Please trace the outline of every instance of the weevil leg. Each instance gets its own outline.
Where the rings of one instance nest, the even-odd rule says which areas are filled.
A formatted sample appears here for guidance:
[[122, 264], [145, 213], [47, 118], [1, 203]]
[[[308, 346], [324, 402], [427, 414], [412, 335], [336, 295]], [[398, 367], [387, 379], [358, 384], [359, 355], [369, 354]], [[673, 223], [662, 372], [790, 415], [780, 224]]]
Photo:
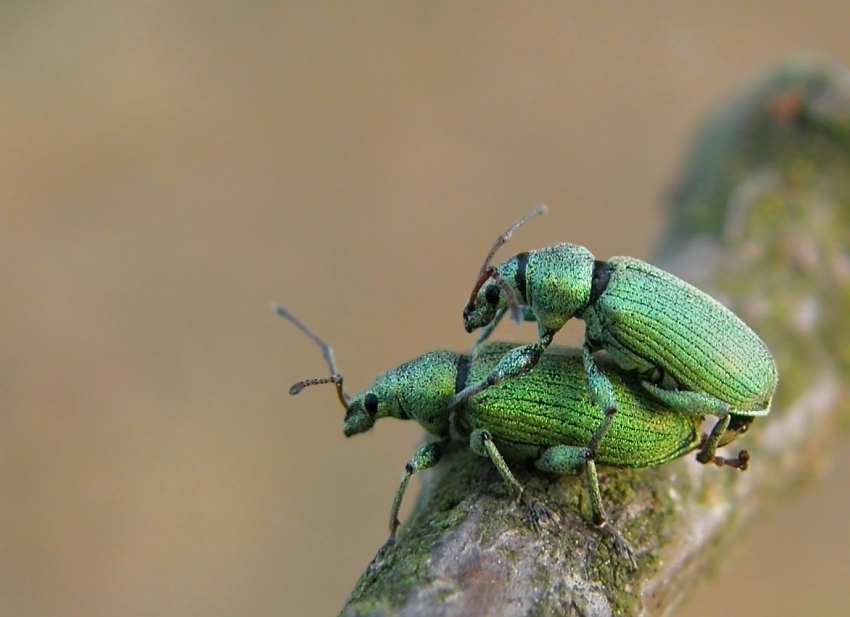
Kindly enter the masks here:
[[[715, 454], [719, 444], [731, 421], [731, 416], [727, 414], [725, 417], [721, 417], [715, 424], [707, 439], [706, 439], [696, 457], [699, 462], [704, 464], [715, 461]], [[747, 461], [745, 461], [741, 469], [745, 471], [749, 457], [747, 454]]]
[[719, 467], [728, 466], [744, 471], [748, 468], [750, 457], [748, 450], [741, 450], [736, 458], [729, 458], [718, 456], [716, 456], [710, 461]]
[[730, 408], [728, 404], [712, 396], [702, 393], [684, 390], [669, 390], [663, 389], [648, 381], [643, 381], [642, 386], [655, 397], [678, 411], [695, 416], [713, 415], [721, 418], [730, 415]]
[[482, 329], [473, 346], [473, 350], [476, 348], [489, 338], [492, 333], [507, 313], [507, 309], [503, 308], [498, 310], [494, 319], [486, 326]]
[[590, 500], [593, 524], [601, 532], [609, 537], [618, 553], [634, 570], [637, 566], [634, 551], [608, 520], [602, 502], [595, 461], [589, 448], [570, 446], [555, 446], [546, 450], [535, 463], [538, 468], [544, 471], [557, 474], [578, 474], [584, 466], [586, 486]]
[[535, 466], [543, 471], [559, 475], [575, 475], [579, 473], [588, 461], [592, 459], [591, 451], [586, 447], [568, 446], [563, 445], [547, 448], [535, 462]]
[[[508, 312], [507, 308], [503, 308], [498, 310], [494, 319], [486, 326], [482, 329], [473, 346], [473, 350], [487, 340], [504, 317]], [[536, 321], [536, 316], [531, 307], [527, 306], [520, 306], [521, 315], [522, 321]]]
[[544, 522], [551, 522], [558, 526], [558, 519], [549, 508], [537, 500], [527, 495], [523, 486], [513, 474], [493, 441], [489, 431], [477, 429], [472, 432], [469, 443], [471, 449], [476, 455], [488, 457], [494, 465], [501, 476], [511, 489], [517, 502], [522, 504], [529, 513], [533, 525], [537, 528]]
[[390, 517], [390, 539], [394, 542], [397, 530], [400, 524], [398, 517], [399, 510], [410, 479], [414, 474], [435, 466], [441, 459], [449, 440], [442, 440], [434, 442], [429, 442], [419, 446], [407, 464], [393, 502]]
[[414, 474], [434, 466], [438, 463], [444, 452], [449, 440], [445, 439], [440, 441], [426, 443], [419, 446], [407, 463], [398, 489], [395, 495], [391, 509], [389, 525], [390, 529], [390, 534], [387, 540], [378, 552], [372, 563], [375, 565], [381, 561], [395, 544], [397, 531], [400, 525], [398, 516], [402, 501], [410, 480]]
[[481, 429], [476, 429], [471, 433], [469, 443], [472, 451], [477, 455], [490, 458], [499, 473], [504, 480], [511, 488], [517, 501], [521, 500], [525, 490], [521, 483], [516, 479], [502, 456], [493, 442], [492, 437], [488, 431]]
[[[642, 384], [644, 388], [661, 401], [683, 413], [699, 416], [712, 415], [717, 416], [718, 420], [697, 455], [697, 460], [704, 464], [714, 461], [716, 451], [731, 421], [730, 408], [728, 404], [714, 397], [703, 393], [679, 390], [665, 390], [645, 380]], [[738, 468], [746, 469], [745, 463]]]
[[456, 407], [473, 396], [494, 385], [506, 380], [515, 378], [527, 373], [536, 365], [545, 349], [551, 344], [554, 333], [546, 333], [536, 342], [514, 348], [505, 354], [484, 380], [466, 387], [454, 396], [449, 404], [450, 408]]
[[603, 507], [595, 462], [591, 459], [586, 462], [586, 478], [587, 488], [591, 501], [592, 513], [594, 525], [604, 534], [610, 538], [621, 559], [629, 563], [633, 571], [637, 569], [637, 564], [634, 551], [622, 536], [608, 520]]
[[609, 379], [601, 372], [593, 359], [591, 348], [587, 342], [582, 346], [582, 356], [585, 370], [588, 393], [591, 402], [601, 408], [605, 414], [602, 422], [591, 437], [587, 447], [590, 453], [590, 458], [594, 457], [598, 447], [611, 425], [617, 410], [617, 403], [613, 387]]

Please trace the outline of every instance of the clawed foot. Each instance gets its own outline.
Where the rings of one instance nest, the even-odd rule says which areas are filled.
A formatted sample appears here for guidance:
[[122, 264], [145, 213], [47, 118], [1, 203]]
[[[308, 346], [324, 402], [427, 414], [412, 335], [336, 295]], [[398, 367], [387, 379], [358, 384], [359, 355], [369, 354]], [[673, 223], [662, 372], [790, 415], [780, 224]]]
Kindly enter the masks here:
[[741, 450], [738, 454], [736, 458], [727, 458], [719, 456], [715, 456], [712, 461], [717, 467], [729, 466], [743, 471], [747, 470], [750, 459], [750, 454], [745, 450]]
[[528, 515], [535, 530], [539, 531], [545, 527], [551, 527], [556, 532], [560, 531], [560, 527], [561, 517], [541, 501], [527, 495], [523, 494], [520, 499], [523, 508]]
[[367, 573], [372, 573], [381, 567], [386, 560], [387, 557], [394, 547], [396, 542], [395, 537], [391, 536], [378, 551], [373, 559], [367, 567]]
[[631, 547], [620, 534], [611, 524], [607, 522], [597, 528], [604, 534], [609, 537], [617, 553], [621, 560], [628, 563], [632, 570], [637, 570], [637, 563], [634, 551]]

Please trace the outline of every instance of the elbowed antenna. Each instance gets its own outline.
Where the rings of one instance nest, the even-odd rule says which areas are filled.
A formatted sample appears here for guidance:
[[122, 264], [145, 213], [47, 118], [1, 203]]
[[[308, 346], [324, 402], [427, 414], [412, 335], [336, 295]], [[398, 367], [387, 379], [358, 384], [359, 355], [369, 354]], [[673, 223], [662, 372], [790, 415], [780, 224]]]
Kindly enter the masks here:
[[332, 348], [309, 329], [286, 309], [282, 306], [272, 302], [271, 307], [276, 313], [290, 321], [299, 329], [316, 343], [321, 348], [323, 356], [327, 363], [331, 373], [331, 377], [304, 380], [293, 384], [289, 391], [290, 395], [295, 395], [301, 392], [305, 387], [315, 385], [327, 383], [334, 383], [338, 394], [339, 399], [345, 409], [349, 408], [350, 397], [345, 392], [343, 388], [343, 377], [337, 370]]
[[548, 207], [544, 204], [540, 204], [529, 212], [523, 217], [516, 222], [503, 234], [496, 239], [485, 259], [480, 272], [484, 272], [489, 266], [490, 261], [495, 254], [510, 238], [515, 231], [533, 217], [538, 215], [542, 215], [548, 212]]
[[478, 293], [486, 280], [492, 276], [499, 286], [506, 294], [512, 318], [516, 323], [520, 323], [522, 319], [518, 301], [513, 291], [507, 284], [502, 277], [497, 274], [495, 268], [489, 265], [491, 260], [495, 254], [510, 238], [516, 230], [534, 216], [546, 214], [549, 210], [545, 204], [540, 204], [516, 222], [503, 234], [495, 240], [483, 263], [467, 304], [467, 311], [471, 311]]

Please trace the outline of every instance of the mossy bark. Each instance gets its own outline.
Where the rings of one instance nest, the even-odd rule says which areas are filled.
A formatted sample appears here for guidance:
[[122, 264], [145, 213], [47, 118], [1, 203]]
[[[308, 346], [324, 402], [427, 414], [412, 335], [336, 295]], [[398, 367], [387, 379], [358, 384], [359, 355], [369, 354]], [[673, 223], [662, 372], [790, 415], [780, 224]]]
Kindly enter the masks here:
[[587, 524], [589, 511], [581, 477], [549, 478], [526, 468], [515, 471], [530, 493], [554, 507], [561, 517], [560, 529], [533, 529], [490, 463], [457, 445], [434, 470], [423, 474], [423, 490], [396, 547], [380, 566], [366, 571], [349, 598], [342, 615], [653, 615], [670, 615], [705, 572], [713, 569], [744, 525], [773, 502], [776, 495], [793, 490], [821, 471], [838, 423], [848, 424], [846, 378], [850, 364], [850, 205], [850, 80], [844, 68], [801, 60], [790, 63], [718, 112], [702, 133], [672, 203], [668, 230], [656, 263], [715, 295], [745, 319], [767, 342], [779, 365], [780, 383], [770, 416], [757, 420], [741, 444], [753, 454], [750, 469], [744, 473], [700, 465], [691, 457], [646, 470], [601, 470], [602, 498], [614, 523], [637, 550], [638, 568], [635, 572], [616, 557], [609, 543]]

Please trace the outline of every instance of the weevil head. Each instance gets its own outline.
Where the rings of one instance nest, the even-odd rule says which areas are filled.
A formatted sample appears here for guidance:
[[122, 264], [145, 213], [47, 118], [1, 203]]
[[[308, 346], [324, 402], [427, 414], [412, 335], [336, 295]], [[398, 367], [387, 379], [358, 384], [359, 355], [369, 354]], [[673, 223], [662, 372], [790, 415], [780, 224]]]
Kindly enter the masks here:
[[369, 387], [353, 396], [349, 402], [344, 421], [344, 433], [347, 437], [368, 431], [373, 427], [377, 419], [388, 417], [406, 420], [411, 418], [403, 401], [404, 394], [403, 390], [406, 380], [400, 372], [404, 365], [401, 367], [388, 371], [377, 377]]
[[370, 386], [351, 398], [348, 405], [344, 422], [344, 435], [350, 436], [370, 430], [378, 418], [391, 417], [404, 420], [413, 419], [432, 435], [441, 436], [448, 434], [449, 418], [448, 402], [455, 392], [459, 354], [448, 351], [433, 351], [425, 354], [377, 377]]
[[508, 297], [506, 292], [501, 288], [493, 274], [483, 280], [476, 292], [472, 295], [463, 312], [464, 327], [469, 333], [478, 328], [486, 326], [495, 319], [497, 311], [501, 308], [506, 308], [508, 304]]
[[463, 313], [465, 329], [469, 332], [488, 325], [496, 319], [497, 313], [502, 309], [509, 309], [512, 316], [518, 323], [523, 317], [521, 307], [529, 304], [527, 292], [527, 273], [529, 261], [535, 253], [520, 253], [495, 267], [487, 266], [481, 272]]

